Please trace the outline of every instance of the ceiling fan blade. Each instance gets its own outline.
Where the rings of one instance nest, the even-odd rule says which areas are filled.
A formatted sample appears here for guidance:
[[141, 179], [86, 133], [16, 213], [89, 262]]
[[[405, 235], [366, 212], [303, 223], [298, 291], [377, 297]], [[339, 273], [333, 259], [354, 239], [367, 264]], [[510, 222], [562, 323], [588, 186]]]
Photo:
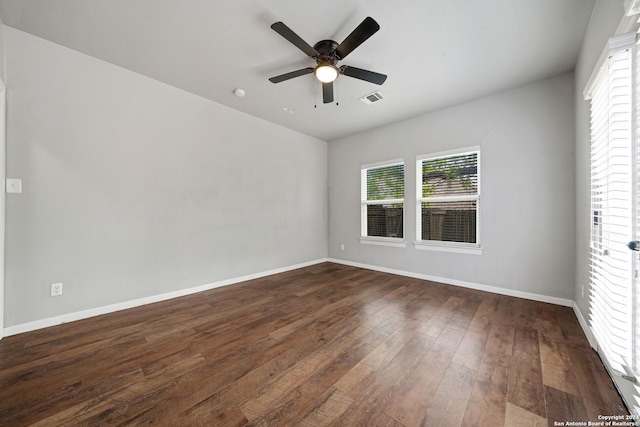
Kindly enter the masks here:
[[354, 67], [346, 66], [347, 65], [340, 67], [340, 71], [343, 75], [355, 78], [376, 84], [381, 86], [386, 80], [387, 76], [383, 74], [378, 73]]
[[271, 28], [310, 57], [316, 57], [319, 53], [315, 49], [306, 42], [282, 22], [277, 22], [273, 24], [272, 23]]
[[273, 83], [278, 83], [297, 77], [308, 74], [313, 73], [314, 69], [310, 67], [302, 69], [269, 78], [269, 80]]
[[331, 83], [322, 83], [323, 93], [323, 103], [330, 103], [334, 101], [333, 90], [333, 82], [329, 82]]
[[350, 35], [346, 37], [342, 43], [337, 47], [335, 51], [340, 60], [344, 58], [355, 49], [380, 29], [379, 25], [372, 17], [367, 17], [362, 22]]

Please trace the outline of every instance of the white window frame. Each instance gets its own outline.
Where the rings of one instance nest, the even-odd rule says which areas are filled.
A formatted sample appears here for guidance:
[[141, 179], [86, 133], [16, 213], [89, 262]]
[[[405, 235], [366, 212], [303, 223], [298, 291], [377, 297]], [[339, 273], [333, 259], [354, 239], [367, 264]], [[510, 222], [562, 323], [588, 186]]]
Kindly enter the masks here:
[[[473, 146], [463, 148], [416, 156], [416, 240], [414, 243], [415, 248], [419, 250], [426, 250], [459, 253], [478, 255], [482, 255], [482, 248], [480, 242], [481, 231], [480, 228], [481, 174], [481, 146]], [[450, 242], [431, 240], [422, 240], [422, 203], [430, 201], [476, 201], [476, 243]], [[478, 191], [476, 195], [441, 196], [439, 197], [423, 197], [422, 192], [422, 163], [426, 160], [430, 160], [458, 155], [473, 154], [477, 154], [478, 186]]]
[[[405, 225], [405, 197], [396, 199], [374, 200], [367, 200], [367, 170], [375, 168], [398, 165], [402, 164], [405, 168], [404, 194], [406, 195], [406, 165], [403, 158], [362, 165], [361, 168], [361, 231], [359, 240], [361, 244], [375, 245], [395, 247], [406, 247], [406, 241], [404, 236], [406, 236]], [[381, 205], [383, 204], [402, 204], [403, 208], [403, 237], [390, 237], [368, 236], [367, 210], [367, 206], [372, 205]]]

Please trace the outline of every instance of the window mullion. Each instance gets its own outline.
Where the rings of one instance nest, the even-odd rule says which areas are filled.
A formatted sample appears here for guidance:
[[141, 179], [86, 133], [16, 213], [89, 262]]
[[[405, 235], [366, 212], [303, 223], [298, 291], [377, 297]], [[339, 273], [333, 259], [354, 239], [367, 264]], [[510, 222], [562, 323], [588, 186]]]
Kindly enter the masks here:
[[476, 195], [465, 195], [451, 196], [429, 197], [422, 197], [418, 198], [418, 202], [444, 202], [467, 201], [475, 201], [479, 199], [479, 197], [476, 193]]
[[383, 200], [365, 200], [363, 203], [367, 205], [381, 205], [400, 204], [404, 204], [404, 199], [387, 199]]

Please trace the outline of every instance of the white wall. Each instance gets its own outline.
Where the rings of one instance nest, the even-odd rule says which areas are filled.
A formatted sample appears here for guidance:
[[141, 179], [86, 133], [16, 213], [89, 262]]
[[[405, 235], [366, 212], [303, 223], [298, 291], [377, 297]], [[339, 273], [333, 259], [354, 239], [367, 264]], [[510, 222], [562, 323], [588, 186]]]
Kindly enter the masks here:
[[[576, 229], [576, 277], [574, 299], [583, 315], [588, 318], [589, 309], [588, 305], [589, 289], [589, 250], [590, 216], [590, 103], [584, 100], [583, 91], [598, 60], [606, 45], [608, 38], [613, 36], [624, 12], [623, 0], [599, 0], [595, 6], [584, 38], [575, 72], [575, 126], [576, 132], [575, 149], [576, 193], [575, 197], [576, 211], [575, 225]], [[584, 296], [582, 291], [584, 286]]]
[[[23, 195], [9, 195], [7, 202], [6, 269], [6, 327], [163, 293], [326, 258], [327, 254], [327, 143], [255, 118], [150, 79], [5, 26], [9, 94], [7, 174], [23, 181]], [[63, 297], [49, 297], [50, 283], [63, 282]]]
[[[6, 97], [5, 74], [5, 48], [3, 24], [0, 18], [0, 182], [4, 186], [6, 175]], [[4, 261], [5, 219], [5, 190], [3, 187], [0, 191], [0, 340], [4, 335]]]
[[5, 43], [4, 26], [3, 22], [0, 18], [0, 29], [2, 29], [2, 31], [0, 31], [0, 79], [5, 83], [6, 79], [5, 72], [6, 74], [5, 65], [5, 52], [4, 47]]
[[[402, 122], [331, 142], [329, 146], [329, 257], [345, 261], [393, 269], [420, 275], [433, 276], [512, 291], [566, 299], [573, 298], [574, 268], [574, 156], [573, 74], [567, 74]], [[474, 255], [416, 250], [411, 243], [415, 240], [415, 160], [417, 155], [443, 151], [476, 145], [481, 145], [481, 170], [482, 192], [481, 223], [482, 255]], [[405, 237], [409, 244], [405, 248], [364, 245], [359, 243], [360, 219], [360, 165], [398, 158], [405, 159]], [[343, 242], [346, 250], [339, 250]]]

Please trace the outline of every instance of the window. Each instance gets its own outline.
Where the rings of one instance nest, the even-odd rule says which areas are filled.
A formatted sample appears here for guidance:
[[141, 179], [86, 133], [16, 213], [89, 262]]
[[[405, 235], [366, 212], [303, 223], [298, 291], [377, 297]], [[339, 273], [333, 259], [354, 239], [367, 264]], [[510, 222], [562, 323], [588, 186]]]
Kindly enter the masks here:
[[417, 157], [417, 237], [416, 248], [423, 249], [458, 250], [479, 253], [479, 211], [480, 193], [479, 164], [480, 152], [478, 147]]
[[633, 295], [636, 266], [633, 253], [625, 246], [634, 236], [634, 211], [637, 219], [638, 211], [638, 198], [634, 194], [634, 142], [633, 133], [639, 122], [634, 116], [634, 79], [634, 56], [635, 32], [615, 37], [609, 40], [608, 54], [595, 70], [584, 96], [591, 101], [591, 136], [590, 159], [591, 185], [590, 232], [590, 326], [597, 343], [597, 349], [608, 367], [614, 372], [613, 378], [625, 399], [630, 402], [637, 393], [633, 382], [625, 381], [640, 376], [639, 325], [634, 323], [637, 318], [637, 296]]
[[632, 299], [632, 256], [625, 244], [631, 239], [632, 226], [632, 51], [633, 41], [629, 40], [629, 46], [611, 52], [587, 96], [591, 101], [591, 236], [590, 240], [591, 250], [590, 280], [592, 289], [591, 300], [591, 325], [602, 354], [615, 371], [624, 372], [632, 365], [631, 308], [629, 304]]
[[401, 159], [374, 165], [363, 166], [361, 170], [361, 221], [362, 225], [361, 234], [361, 242], [396, 245], [400, 243], [404, 246], [403, 240], [404, 234], [403, 228], [404, 198], [404, 163]]

